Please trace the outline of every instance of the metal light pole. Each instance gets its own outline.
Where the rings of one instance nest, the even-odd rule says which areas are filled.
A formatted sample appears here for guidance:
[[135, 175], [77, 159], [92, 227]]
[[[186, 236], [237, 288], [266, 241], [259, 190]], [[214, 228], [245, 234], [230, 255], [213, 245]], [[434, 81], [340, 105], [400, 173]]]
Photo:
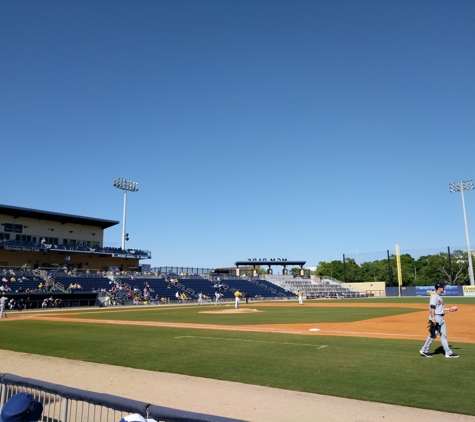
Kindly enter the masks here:
[[468, 257], [470, 283], [472, 286], [475, 285], [473, 272], [472, 259], [467, 221], [465, 206], [464, 195], [464, 191], [473, 190], [474, 188], [474, 184], [473, 179], [469, 181], [465, 181], [450, 183], [450, 193], [457, 192], [461, 192], [464, 220], [466, 237]]
[[134, 182], [123, 178], [114, 177], [114, 181], [113, 186], [124, 191], [124, 197], [123, 218], [122, 245], [122, 249], [125, 250], [125, 241], [128, 240], [128, 235], [126, 232], [126, 209], [127, 195], [127, 191], [136, 192], [138, 191], [138, 186], [139, 186], [138, 182]]

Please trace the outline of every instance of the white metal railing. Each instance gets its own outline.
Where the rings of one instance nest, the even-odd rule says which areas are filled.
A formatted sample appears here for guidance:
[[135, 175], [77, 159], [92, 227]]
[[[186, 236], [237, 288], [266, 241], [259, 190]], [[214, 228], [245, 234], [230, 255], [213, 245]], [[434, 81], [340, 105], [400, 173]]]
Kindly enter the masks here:
[[158, 422], [176, 422], [180, 421], [199, 422], [244, 422], [240, 420], [191, 412], [160, 406], [116, 396], [77, 389], [8, 374], [0, 374], [0, 407], [1, 409], [10, 397], [20, 392], [27, 392], [43, 405], [43, 413], [40, 422], [117, 422], [127, 414], [139, 414], [146, 418], [154, 419]]

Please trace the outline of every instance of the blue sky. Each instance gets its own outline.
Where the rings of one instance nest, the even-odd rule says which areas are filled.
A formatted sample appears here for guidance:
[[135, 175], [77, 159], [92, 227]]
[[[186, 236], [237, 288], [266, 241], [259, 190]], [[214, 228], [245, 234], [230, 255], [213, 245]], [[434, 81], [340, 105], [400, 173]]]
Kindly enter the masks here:
[[[316, 265], [318, 261], [343, 257], [381, 259], [399, 243], [402, 253], [421, 254], [466, 247], [460, 194], [449, 194], [449, 182], [474, 179], [475, 125], [475, 1], [260, 1], [256, 0], [152, 1], [20, 1], [0, 2], [0, 136], [3, 160], [2, 204], [122, 221], [123, 193], [112, 186], [114, 176], [139, 181], [139, 192], [128, 194], [127, 223], [131, 247], [151, 250], [153, 266], [229, 267], [237, 260], [284, 257]], [[475, 243], [475, 192], [464, 193], [471, 239]], [[122, 225], [106, 230], [105, 245], [120, 246]]]

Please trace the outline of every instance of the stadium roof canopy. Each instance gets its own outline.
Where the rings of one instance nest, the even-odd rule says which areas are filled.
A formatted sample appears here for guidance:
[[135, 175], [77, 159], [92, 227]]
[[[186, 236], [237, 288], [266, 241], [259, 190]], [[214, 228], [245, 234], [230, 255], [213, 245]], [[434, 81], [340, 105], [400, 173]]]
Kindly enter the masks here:
[[238, 267], [241, 266], [248, 266], [253, 265], [251, 266], [260, 265], [269, 265], [267, 266], [276, 265], [284, 266], [293, 265], [304, 266], [306, 263], [306, 261], [297, 261], [275, 260], [252, 260], [250, 261], [238, 261], [234, 264]]
[[20, 217], [59, 222], [63, 224], [69, 223], [99, 227], [105, 229], [120, 223], [118, 221], [93, 218], [89, 217], [43, 211], [27, 208], [14, 207], [0, 204], [0, 214], [12, 216], [16, 219]]

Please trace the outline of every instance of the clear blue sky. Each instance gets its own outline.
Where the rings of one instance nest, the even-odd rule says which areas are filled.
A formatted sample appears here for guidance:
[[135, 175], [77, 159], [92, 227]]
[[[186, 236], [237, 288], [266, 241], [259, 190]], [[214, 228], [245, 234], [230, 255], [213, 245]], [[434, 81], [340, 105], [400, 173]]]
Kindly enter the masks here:
[[[449, 194], [449, 182], [475, 179], [475, 1], [459, 1], [207, 0], [161, 1], [18, 1], [0, 2], [0, 137], [3, 169], [1, 203], [9, 205], [122, 221], [123, 193], [112, 186], [114, 176], [138, 181], [140, 191], [128, 195], [127, 218], [128, 246], [152, 251], [151, 266], [168, 265], [209, 267], [230, 266], [238, 259], [283, 257], [306, 261], [310, 267], [323, 260], [360, 256], [380, 260], [399, 243], [402, 252], [465, 247], [465, 235], [460, 194]], [[475, 246], [475, 190], [465, 194], [471, 241]], [[122, 224], [106, 231], [105, 245], [120, 247]]]

